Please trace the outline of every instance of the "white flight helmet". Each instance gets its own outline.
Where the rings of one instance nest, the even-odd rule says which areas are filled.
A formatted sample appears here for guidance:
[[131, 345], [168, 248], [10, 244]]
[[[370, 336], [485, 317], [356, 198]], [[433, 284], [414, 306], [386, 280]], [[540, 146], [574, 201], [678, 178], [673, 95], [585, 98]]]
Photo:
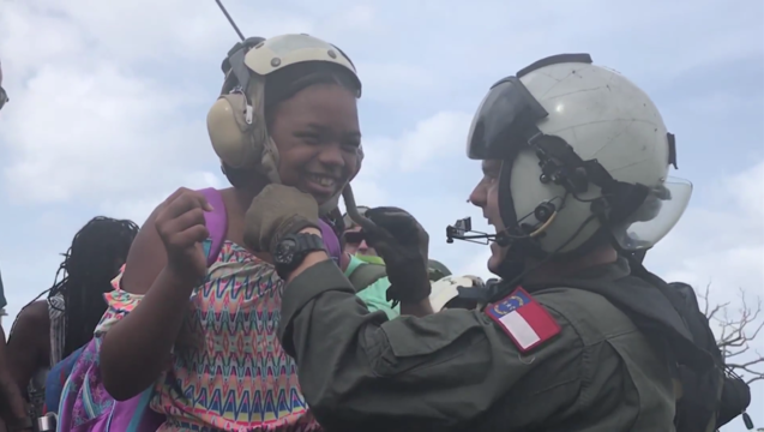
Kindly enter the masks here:
[[542, 258], [555, 254], [580, 253], [600, 233], [609, 233], [625, 250], [638, 250], [651, 247], [673, 227], [687, 206], [692, 188], [689, 182], [667, 178], [669, 164], [676, 166], [676, 154], [673, 136], [668, 133], [658, 109], [643, 91], [615, 70], [593, 65], [589, 54], [564, 54], [543, 59], [494, 85], [479, 106], [469, 133], [467, 153], [471, 159], [503, 161], [499, 183], [499, 208], [506, 230], [496, 235], [498, 244], [516, 246], [521, 253]]
[[435, 312], [440, 311], [459, 295], [458, 288], [477, 289], [482, 288], [484, 284], [481, 278], [472, 275], [460, 276], [449, 275], [431, 283], [431, 293], [429, 299], [432, 307]]
[[[356, 79], [360, 97], [361, 84], [351, 60], [336, 46], [306, 34], [288, 34], [269, 38], [251, 38], [230, 50], [224, 65], [226, 76], [220, 96], [211, 108], [207, 117], [208, 131], [214, 151], [226, 166], [236, 169], [255, 169], [275, 183], [282, 182], [278, 173], [279, 155], [275, 144], [266, 128], [264, 111], [266, 76], [294, 64], [308, 62], [322, 62], [335, 64], [347, 70]], [[340, 193], [321, 207], [325, 212], [335, 209]], [[364, 154], [359, 147], [359, 165]]]

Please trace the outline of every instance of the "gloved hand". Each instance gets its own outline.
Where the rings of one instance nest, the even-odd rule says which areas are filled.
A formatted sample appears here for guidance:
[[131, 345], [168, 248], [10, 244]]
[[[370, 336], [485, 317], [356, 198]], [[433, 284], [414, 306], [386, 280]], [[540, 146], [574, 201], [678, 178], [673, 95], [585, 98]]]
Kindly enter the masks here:
[[366, 211], [365, 216], [378, 226], [373, 230], [363, 229], [368, 244], [376, 249], [377, 253], [384, 259], [387, 275], [391, 285], [387, 293], [387, 299], [396, 302], [418, 302], [430, 296], [431, 289], [428, 273], [428, 254], [429, 236], [423, 228], [412, 215], [401, 209], [393, 207], [378, 207]]
[[284, 236], [296, 233], [308, 227], [319, 228], [319, 207], [314, 197], [295, 188], [279, 184], [268, 184], [253, 200], [245, 216], [244, 243], [254, 251], [272, 253], [278, 243]]

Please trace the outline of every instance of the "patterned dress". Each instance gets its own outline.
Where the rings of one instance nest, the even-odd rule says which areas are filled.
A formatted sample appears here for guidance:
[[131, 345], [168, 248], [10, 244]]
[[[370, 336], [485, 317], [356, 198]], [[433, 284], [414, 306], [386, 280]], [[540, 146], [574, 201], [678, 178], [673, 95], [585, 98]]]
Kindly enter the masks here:
[[[157, 381], [150, 407], [168, 418], [158, 432], [181, 431], [215, 432], [220, 431], [277, 431], [306, 432], [322, 430], [311, 414], [299, 389], [295, 362], [283, 351], [276, 334], [280, 316], [281, 299], [284, 283], [276, 274], [273, 266], [257, 258], [238, 245], [226, 241], [216, 262], [210, 267], [206, 282], [194, 290], [189, 303], [189, 312], [172, 355], [172, 365]], [[119, 289], [120, 274], [113, 282], [115, 291], [105, 296], [110, 307], [96, 330], [96, 337], [102, 336], [114, 324], [135, 308], [143, 296], [130, 294]]]

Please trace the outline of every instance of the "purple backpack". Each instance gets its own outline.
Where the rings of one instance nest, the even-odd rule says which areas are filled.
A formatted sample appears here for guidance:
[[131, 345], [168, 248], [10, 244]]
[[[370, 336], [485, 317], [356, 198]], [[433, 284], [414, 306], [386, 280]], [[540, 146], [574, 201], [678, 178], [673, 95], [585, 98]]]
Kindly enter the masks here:
[[[206, 198], [215, 210], [210, 213], [205, 213], [206, 225], [210, 234], [210, 242], [205, 242], [205, 252], [208, 258], [208, 266], [215, 262], [219, 254], [225, 239], [227, 232], [227, 217], [223, 200], [220, 192], [212, 188], [208, 188], [200, 191]], [[336, 234], [329, 224], [322, 220], [318, 220], [322, 235], [327, 252], [334, 261], [338, 264], [341, 253], [339, 240]]]
[[[100, 375], [99, 358], [101, 337], [92, 339], [84, 348], [63, 388], [61, 402], [59, 406], [58, 432], [155, 432], [164, 421], [164, 416], [150, 409], [149, 405], [153, 391], [153, 386], [132, 398], [121, 402], [113, 399], [104, 388]], [[210, 233], [210, 238], [203, 243], [208, 267], [216, 261], [224, 243], [227, 232], [227, 218], [225, 206], [220, 192], [212, 188], [199, 190], [214, 208], [213, 212], [205, 213], [206, 225]], [[338, 263], [340, 254], [339, 240], [329, 225], [320, 220], [320, 226], [329, 255]]]

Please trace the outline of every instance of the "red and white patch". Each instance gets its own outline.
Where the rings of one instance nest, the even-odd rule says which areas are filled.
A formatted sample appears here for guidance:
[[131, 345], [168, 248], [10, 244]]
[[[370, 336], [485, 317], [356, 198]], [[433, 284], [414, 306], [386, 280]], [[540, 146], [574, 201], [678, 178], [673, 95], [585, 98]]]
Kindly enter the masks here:
[[517, 288], [512, 294], [499, 301], [488, 305], [485, 309], [485, 313], [499, 325], [510, 337], [522, 353], [527, 353], [555, 336], [561, 332], [561, 328], [549, 312], [522, 288]]

